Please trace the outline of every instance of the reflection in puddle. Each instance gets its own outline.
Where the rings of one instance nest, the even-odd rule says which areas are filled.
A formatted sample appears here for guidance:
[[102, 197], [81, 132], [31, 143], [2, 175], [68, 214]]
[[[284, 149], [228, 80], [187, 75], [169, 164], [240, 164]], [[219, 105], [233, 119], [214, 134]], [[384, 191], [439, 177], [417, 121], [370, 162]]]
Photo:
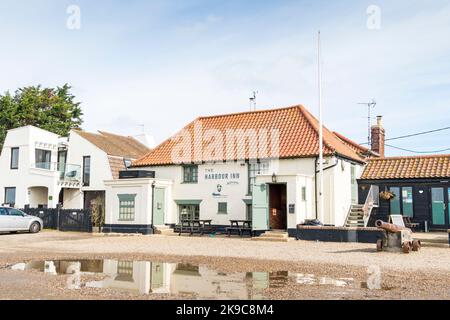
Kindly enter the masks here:
[[315, 275], [311, 274], [297, 274], [296, 277], [296, 281], [298, 284], [319, 285], [326, 285], [340, 287], [344, 287], [348, 286], [354, 282], [354, 278], [343, 278], [335, 279], [327, 277], [316, 277]]
[[[143, 261], [93, 260], [82, 260], [80, 261], [50, 261], [23, 263], [12, 266], [12, 270], [38, 270], [53, 275], [92, 275], [99, 274], [104, 275], [103, 280], [86, 282], [84, 286], [90, 288], [122, 290], [138, 294], [192, 295], [200, 299], [237, 299], [241, 300], [264, 299], [262, 291], [269, 288], [281, 288], [287, 286], [290, 281], [306, 285], [326, 285], [338, 287], [344, 287], [352, 283], [354, 279], [334, 279], [301, 274], [284, 271], [278, 272], [249, 272], [223, 273], [204, 266], [180, 263], [159, 263]], [[71, 279], [70, 288], [75, 289], [80, 282], [79, 277], [77, 281]]]

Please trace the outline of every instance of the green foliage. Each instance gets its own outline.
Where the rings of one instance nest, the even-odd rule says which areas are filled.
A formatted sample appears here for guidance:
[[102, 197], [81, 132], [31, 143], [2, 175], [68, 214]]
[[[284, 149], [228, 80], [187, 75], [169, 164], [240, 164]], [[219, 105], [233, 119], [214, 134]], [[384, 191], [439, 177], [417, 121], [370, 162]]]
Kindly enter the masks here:
[[24, 126], [31, 125], [41, 128], [62, 136], [67, 136], [70, 130], [81, 126], [83, 113], [80, 107], [80, 103], [75, 101], [75, 96], [70, 93], [71, 88], [67, 83], [64, 86], [55, 88], [43, 88], [39, 86], [20, 88], [12, 96], [10, 92], [0, 95], [0, 149], [2, 146], [8, 130]]

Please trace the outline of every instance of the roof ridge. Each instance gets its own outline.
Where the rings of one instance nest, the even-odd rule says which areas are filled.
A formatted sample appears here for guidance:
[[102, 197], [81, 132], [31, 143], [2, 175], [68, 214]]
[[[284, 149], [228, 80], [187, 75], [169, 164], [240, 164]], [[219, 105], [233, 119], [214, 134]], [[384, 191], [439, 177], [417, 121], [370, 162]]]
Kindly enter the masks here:
[[98, 130], [99, 133], [103, 135], [110, 135], [118, 137], [127, 138], [133, 138], [134, 140], [134, 137], [130, 135], [123, 135], [119, 134], [106, 131], [100, 130]]
[[435, 155], [425, 155], [405, 156], [398, 156], [390, 157], [376, 158], [372, 158], [368, 160], [371, 161], [377, 161], [396, 160], [401, 160], [406, 159], [404, 160], [410, 159], [408, 160], [417, 159], [424, 159], [439, 158], [443, 158], [450, 157], [450, 154], [441, 154], [443, 155], [437, 154], [433, 154]]
[[283, 111], [285, 110], [298, 108], [304, 106], [300, 104], [299, 105], [295, 105], [287, 107], [278, 107], [269, 109], [265, 109], [252, 111], [248, 111], [236, 112], [225, 114], [215, 115], [205, 116], [201, 116], [196, 119], [197, 120], [203, 119], [218, 118], [232, 116], [236, 116], [248, 114], [255, 114], [272, 112]]
[[363, 150], [370, 151], [370, 149], [363, 146], [359, 144], [353, 140], [347, 137], [336, 131], [332, 131], [337, 137], [345, 141], [350, 144], [354, 145], [354, 146], [359, 148]]
[[131, 139], [136, 143], [137, 143], [143, 147], [144, 147], [150, 151], [151, 149], [151, 148], [147, 146], [134, 137], [130, 135], [121, 135], [114, 133], [104, 131], [100, 130], [97, 131], [102, 135], [109, 135], [113, 136], [127, 139]]
[[[320, 135], [318, 126], [319, 126], [317, 118], [311, 113], [302, 105], [297, 109], [304, 115], [304, 116], [313, 129], [316, 133], [319, 138], [319, 134]], [[336, 148], [332, 147], [332, 146], [326, 139], [324, 135], [323, 134], [322, 140], [323, 138], [324, 146], [325, 146], [331, 150], [335, 151], [336, 153]], [[331, 133], [331, 132], [327, 127], [323, 125], [323, 128]], [[314, 123], [315, 120], [318, 123]]]

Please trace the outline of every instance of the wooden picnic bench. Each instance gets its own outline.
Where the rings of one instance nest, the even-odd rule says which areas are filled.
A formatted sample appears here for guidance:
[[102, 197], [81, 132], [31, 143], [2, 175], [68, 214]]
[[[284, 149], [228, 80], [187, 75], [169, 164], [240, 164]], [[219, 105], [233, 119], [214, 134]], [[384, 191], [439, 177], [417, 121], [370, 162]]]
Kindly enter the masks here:
[[252, 227], [252, 221], [250, 220], [230, 220], [230, 226], [225, 229], [227, 234], [229, 238], [233, 232], [236, 232], [239, 236], [243, 236], [245, 232], [248, 232], [251, 237], [252, 237], [254, 233]]
[[211, 233], [215, 231], [212, 225], [212, 220], [208, 220], [188, 219], [182, 219], [180, 225], [176, 227], [176, 231], [178, 232], [180, 236], [184, 233], [187, 233], [191, 235], [196, 234], [204, 235], [206, 233]]
[[417, 229], [420, 225], [420, 223], [414, 223], [411, 218], [412, 217], [403, 217], [404, 222], [405, 226], [406, 227], [415, 230], [413, 229]]

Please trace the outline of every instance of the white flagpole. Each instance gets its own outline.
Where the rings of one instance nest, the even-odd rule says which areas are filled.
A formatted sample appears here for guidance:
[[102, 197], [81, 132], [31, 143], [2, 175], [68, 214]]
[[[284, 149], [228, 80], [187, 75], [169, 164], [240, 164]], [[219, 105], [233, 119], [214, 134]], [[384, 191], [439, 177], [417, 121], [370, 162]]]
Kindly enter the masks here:
[[323, 117], [322, 94], [322, 85], [321, 62], [321, 34], [319, 30], [318, 35], [318, 70], [319, 92], [319, 164], [320, 178], [319, 182], [320, 186], [319, 193], [319, 214], [318, 219], [324, 224], [324, 201], [323, 197], [324, 189], [324, 167], [323, 144]]

